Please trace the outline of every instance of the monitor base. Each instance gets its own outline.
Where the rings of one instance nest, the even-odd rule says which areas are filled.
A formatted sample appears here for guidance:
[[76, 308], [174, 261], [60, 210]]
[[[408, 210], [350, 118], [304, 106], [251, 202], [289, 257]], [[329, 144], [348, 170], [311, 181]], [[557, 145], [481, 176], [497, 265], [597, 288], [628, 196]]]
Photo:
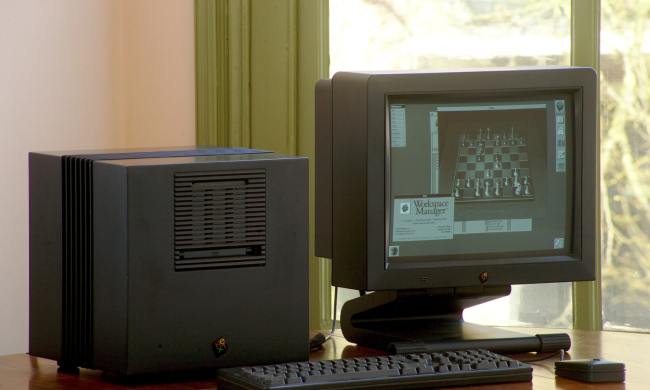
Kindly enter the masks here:
[[396, 353], [432, 352], [450, 350], [484, 348], [500, 353], [547, 352], [570, 348], [570, 337], [565, 334], [541, 335], [530, 336], [496, 328], [468, 323], [462, 320], [462, 311], [468, 307], [509, 294], [511, 286], [491, 286], [479, 288], [461, 288], [396, 291], [380, 291], [364, 295], [344, 303], [341, 314], [341, 328], [346, 339], [360, 345]]

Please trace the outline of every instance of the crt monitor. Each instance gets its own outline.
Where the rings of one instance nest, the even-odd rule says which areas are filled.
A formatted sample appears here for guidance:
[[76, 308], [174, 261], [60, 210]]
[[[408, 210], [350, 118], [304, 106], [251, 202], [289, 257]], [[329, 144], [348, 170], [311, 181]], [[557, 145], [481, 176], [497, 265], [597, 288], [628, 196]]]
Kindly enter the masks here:
[[317, 156], [316, 171], [316, 255], [333, 259], [332, 284], [362, 291], [362, 296], [344, 304], [340, 322], [345, 337], [358, 343], [381, 348], [412, 343], [480, 341], [470, 346], [505, 351], [530, 348], [516, 345], [517, 336], [463, 323], [462, 309], [510, 293], [510, 285], [595, 279], [597, 166], [596, 73], [590, 68], [567, 67], [548, 67], [404, 73], [340, 72], [316, 85]]

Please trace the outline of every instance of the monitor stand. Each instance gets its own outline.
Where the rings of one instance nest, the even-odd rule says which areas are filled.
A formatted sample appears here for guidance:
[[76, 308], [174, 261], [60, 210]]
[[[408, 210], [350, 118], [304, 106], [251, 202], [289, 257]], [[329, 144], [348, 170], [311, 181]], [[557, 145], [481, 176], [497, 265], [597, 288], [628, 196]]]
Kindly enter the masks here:
[[483, 348], [499, 353], [545, 352], [570, 349], [571, 342], [567, 333], [531, 336], [486, 326], [482, 326], [464, 322], [461, 315], [465, 308], [507, 295], [511, 292], [510, 286], [482, 286], [476, 287], [417, 290], [379, 291], [363, 295], [347, 302], [343, 306], [341, 314], [341, 328], [346, 339], [357, 344], [394, 353], [434, 352], [438, 351]]

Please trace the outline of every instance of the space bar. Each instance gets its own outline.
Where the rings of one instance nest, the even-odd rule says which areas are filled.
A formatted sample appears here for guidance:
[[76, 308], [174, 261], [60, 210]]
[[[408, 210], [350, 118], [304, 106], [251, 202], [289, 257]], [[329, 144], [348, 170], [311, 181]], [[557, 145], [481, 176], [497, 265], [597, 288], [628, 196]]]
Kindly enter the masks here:
[[385, 370], [366, 371], [323, 375], [309, 376], [304, 378], [304, 383], [329, 383], [341, 381], [371, 379], [386, 377], [400, 376], [400, 373], [398, 369], [389, 369]]

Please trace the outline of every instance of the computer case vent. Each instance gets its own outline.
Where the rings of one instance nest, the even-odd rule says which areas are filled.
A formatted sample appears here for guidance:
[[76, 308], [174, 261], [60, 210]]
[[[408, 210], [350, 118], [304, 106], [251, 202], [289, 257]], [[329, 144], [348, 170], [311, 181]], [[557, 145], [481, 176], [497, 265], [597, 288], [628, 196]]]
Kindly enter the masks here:
[[91, 366], [93, 351], [93, 222], [92, 216], [93, 202], [93, 160], [65, 155], [62, 159], [63, 198], [62, 207], [63, 226], [62, 237], [62, 261], [63, 265], [62, 284], [62, 363], [83, 366]]
[[183, 172], [174, 174], [174, 265], [176, 271], [257, 266], [264, 266], [266, 262], [266, 172], [261, 170]]

